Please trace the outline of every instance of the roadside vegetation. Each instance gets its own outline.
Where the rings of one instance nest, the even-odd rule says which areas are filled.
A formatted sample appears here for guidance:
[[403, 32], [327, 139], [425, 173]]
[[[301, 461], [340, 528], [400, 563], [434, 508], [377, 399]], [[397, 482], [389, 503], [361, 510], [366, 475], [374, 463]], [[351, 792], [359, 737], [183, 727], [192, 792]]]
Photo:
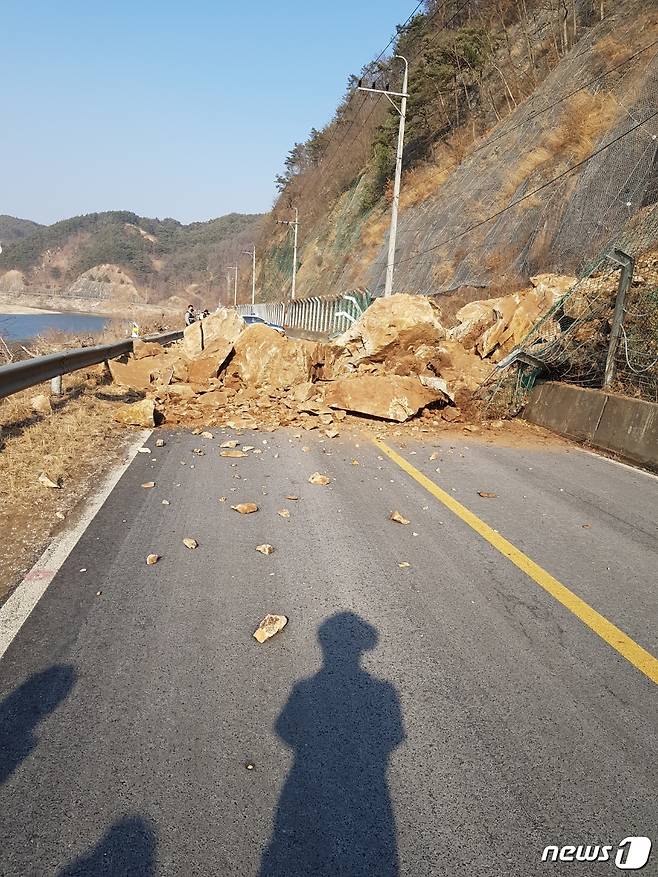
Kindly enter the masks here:
[[[0, 551], [0, 604], [31, 567], [54, 535], [75, 517], [77, 506], [98, 483], [99, 479], [122, 459], [124, 450], [134, 434], [113, 421], [113, 413], [122, 402], [129, 401], [132, 397], [110, 383], [102, 365], [63, 377], [63, 395], [51, 398], [49, 384], [33, 387], [0, 401], [0, 531], [3, 535]], [[41, 353], [50, 352], [55, 340], [33, 344]], [[80, 345], [77, 339], [60, 339], [59, 349]], [[46, 487], [42, 475], [58, 487]]]

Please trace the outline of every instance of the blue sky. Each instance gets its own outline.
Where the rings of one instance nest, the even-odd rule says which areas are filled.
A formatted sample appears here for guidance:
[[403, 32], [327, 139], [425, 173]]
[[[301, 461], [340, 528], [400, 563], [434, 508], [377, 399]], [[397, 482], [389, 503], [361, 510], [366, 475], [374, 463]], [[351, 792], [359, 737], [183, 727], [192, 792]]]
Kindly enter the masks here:
[[274, 196], [274, 179], [290, 146], [330, 119], [349, 76], [380, 51], [415, 6], [414, 0], [333, 0], [329, 2], [229, 2], [205, 0], [113, 0], [107, 3], [72, 0], [4, 0], [0, 13], [2, 98], [0, 144], [0, 212], [48, 223], [76, 214], [112, 209], [128, 209], [145, 216], [171, 216], [185, 222], [208, 219], [231, 211], [252, 212], [269, 210]]

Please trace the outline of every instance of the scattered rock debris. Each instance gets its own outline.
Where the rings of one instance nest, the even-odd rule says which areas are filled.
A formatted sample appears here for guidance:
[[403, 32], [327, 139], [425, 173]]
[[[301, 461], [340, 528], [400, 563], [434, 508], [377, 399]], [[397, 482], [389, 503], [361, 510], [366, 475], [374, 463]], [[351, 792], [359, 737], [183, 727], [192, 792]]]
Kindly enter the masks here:
[[188, 549], [193, 550], [198, 549], [198, 543], [196, 539], [187, 537], [183, 539], [183, 543]]
[[232, 509], [240, 514], [245, 515], [252, 514], [258, 511], [258, 507], [256, 503], [250, 502], [246, 502], [231, 506]]
[[480, 491], [478, 491], [478, 495], [483, 498], [497, 498], [497, 494], [492, 492]]
[[264, 555], [271, 555], [274, 551], [274, 547], [270, 544], [266, 543], [257, 546], [255, 550]]
[[155, 482], [153, 481], [148, 481], [150, 482], [145, 482], [141, 484], [142, 488], [147, 489], [151, 489], [155, 487]]
[[288, 618], [283, 615], [276, 615], [268, 614], [260, 623], [256, 631], [254, 632], [253, 637], [261, 644], [275, 635], [282, 630], [288, 624]]
[[147, 565], [154, 565], [159, 561], [160, 557], [158, 554], [152, 553], [147, 556], [146, 561]]
[[392, 511], [389, 516], [389, 520], [401, 524], [406, 525], [410, 524], [410, 520], [405, 517], [398, 511]]
[[[426, 297], [400, 294], [376, 300], [347, 332], [330, 342], [316, 342], [286, 337], [265, 325], [248, 326], [233, 310], [221, 308], [201, 323], [186, 327], [183, 340], [167, 347], [151, 343], [140, 345], [137, 354], [109, 363], [113, 379], [119, 385], [145, 394], [146, 399], [122, 406], [116, 418], [126, 424], [144, 426], [185, 424], [206, 439], [214, 437], [208, 426], [269, 430], [288, 426], [303, 431], [318, 429], [325, 438], [336, 439], [341, 434], [337, 424], [364, 424], [364, 417], [401, 423], [416, 418], [427, 424], [464, 419], [464, 405], [491, 370], [491, 363], [508, 352], [526, 323], [510, 324], [515, 314], [495, 300], [468, 305], [457, 314], [458, 325], [448, 328], [441, 323], [439, 307]], [[533, 301], [551, 306], [553, 300], [544, 287], [532, 293]], [[241, 443], [235, 438], [220, 443], [221, 450], [237, 450]], [[499, 329], [483, 345], [479, 341], [496, 325]], [[260, 450], [246, 444], [241, 453]]]
[[310, 484], [325, 486], [331, 483], [331, 478], [318, 472], [315, 472], [310, 476], [308, 480]]

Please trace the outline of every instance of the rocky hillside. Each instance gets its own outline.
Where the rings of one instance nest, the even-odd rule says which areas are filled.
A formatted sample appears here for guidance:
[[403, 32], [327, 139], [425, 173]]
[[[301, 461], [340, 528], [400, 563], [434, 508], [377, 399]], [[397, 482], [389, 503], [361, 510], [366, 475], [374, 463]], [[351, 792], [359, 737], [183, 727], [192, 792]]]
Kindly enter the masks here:
[[[148, 219], [129, 212], [115, 211], [75, 217], [46, 227], [14, 219], [13, 224], [0, 222], [0, 228], [14, 229], [13, 240], [7, 235], [0, 259], [0, 293], [31, 302], [42, 300], [49, 303], [88, 302], [91, 309], [101, 303], [104, 307], [153, 304], [178, 308], [192, 302], [200, 306], [212, 306], [226, 293], [225, 265], [234, 263], [259, 233], [260, 215], [230, 214], [208, 222], [184, 225], [172, 219]], [[19, 235], [21, 229], [28, 233]]]
[[[652, 0], [566, 0], [562, 3], [533, 0], [472, 3], [427, 3], [425, 10], [403, 26], [390, 53], [404, 54], [410, 61], [410, 80], [395, 289], [400, 292], [435, 294], [467, 287], [522, 288], [530, 276], [548, 271], [575, 273], [641, 209], [658, 200], [658, 55], [658, 11]], [[335, 294], [363, 285], [379, 295], [384, 283], [397, 114], [384, 99], [358, 92], [353, 78], [331, 124], [291, 150], [279, 183], [281, 194], [272, 218], [289, 218], [292, 205], [300, 209], [300, 251], [297, 289], [300, 296]], [[292, 252], [289, 230], [268, 220], [263, 227], [262, 287], [266, 298], [277, 299], [288, 292]], [[387, 57], [363, 68], [364, 85], [393, 86], [401, 80], [400, 65]]]

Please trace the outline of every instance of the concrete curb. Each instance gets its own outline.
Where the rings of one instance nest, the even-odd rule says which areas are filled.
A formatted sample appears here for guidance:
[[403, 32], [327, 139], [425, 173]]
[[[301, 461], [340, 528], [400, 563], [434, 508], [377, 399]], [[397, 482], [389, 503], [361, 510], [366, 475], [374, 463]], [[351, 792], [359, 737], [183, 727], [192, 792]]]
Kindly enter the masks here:
[[600, 390], [587, 389], [556, 382], [546, 382], [538, 385], [533, 389], [522, 416], [528, 421], [570, 438], [616, 454], [628, 461], [654, 471], [658, 471], [658, 404], [621, 396], [615, 396]]

